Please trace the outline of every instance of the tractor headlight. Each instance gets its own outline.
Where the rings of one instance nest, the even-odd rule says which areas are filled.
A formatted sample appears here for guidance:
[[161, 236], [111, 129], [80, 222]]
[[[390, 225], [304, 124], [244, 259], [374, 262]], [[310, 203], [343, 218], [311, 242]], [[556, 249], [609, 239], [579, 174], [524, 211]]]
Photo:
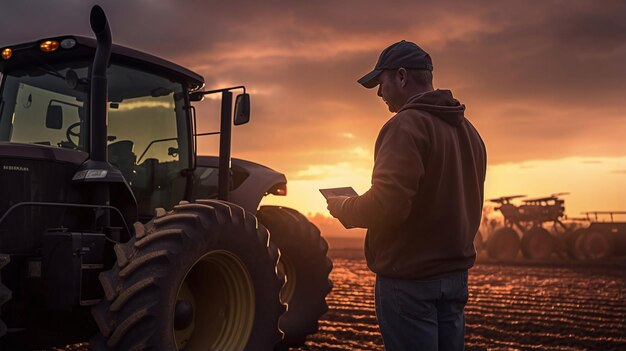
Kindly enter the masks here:
[[67, 38], [63, 40], [62, 40], [60, 44], [60, 46], [64, 49], [70, 49], [76, 46], [76, 40], [72, 38]]

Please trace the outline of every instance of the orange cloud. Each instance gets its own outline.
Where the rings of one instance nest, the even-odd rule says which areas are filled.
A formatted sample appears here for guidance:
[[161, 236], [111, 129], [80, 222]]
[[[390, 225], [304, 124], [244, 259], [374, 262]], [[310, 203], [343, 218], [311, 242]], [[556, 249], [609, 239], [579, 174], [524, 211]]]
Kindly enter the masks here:
[[[456, 97], [467, 105], [467, 117], [477, 126], [487, 145], [490, 165], [522, 164], [529, 160], [555, 160], [578, 157], [589, 166], [603, 166], [586, 162], [626, 156], [626, 68], [626, 25], [623, 1], [580, 1], [564, 4], [559, 1], [528, 2], [515, 0], [470, 2], [447, 0], [427, 3], [408, 0], [391, 3], [369, 0], [291, 2], [273, 1], [251, 2], [224, 2], [188, 1], [183, 5], [173, 0], [153, 1], [142, 0], [133, 2], [111, 1], [104, 5], [111, 22], [114, 41], [170, 59], [192, 68], [205, 76], [208, 88], [245, 84], [252, 94], [252, 118], [250, 124], [233, 129], [233, 155], [263, 163], [282, 171], [305, 188], [304, 182], [328, 176], [345, 163], [358, 170], [359, 184], [365, 184], [372, 164], [374, 141], [381, 126], [391, 115], [373, 90], [362, 89], [355, 81], [374, 66], [380, 50], [399, 39], [413, 40], [430, 52], [434, 60], [435, 87], [452, 89]], [[40, 1], [4, 3], [0, 16], [5, 30], [0, 45], [69, 33], [91, 35], [88, 26], [89, 2]], [[197, 105], [202, 131], [217, 130], [218, 108], [209, 100]], [[217, 138], [202, 138], [199, 143], [204, 154], [216, 152]], [[620, 166], [604, 172], [618, 178], [623, 173]]]

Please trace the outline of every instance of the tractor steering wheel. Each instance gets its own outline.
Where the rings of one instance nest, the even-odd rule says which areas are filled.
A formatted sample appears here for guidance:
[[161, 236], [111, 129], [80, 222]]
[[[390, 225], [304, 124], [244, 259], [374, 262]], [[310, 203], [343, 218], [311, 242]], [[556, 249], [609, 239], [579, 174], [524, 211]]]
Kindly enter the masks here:
[[72, 137], [80, 138], [80, 131], [74, 131], [73, 129], [80, 126], [82, 122], [75, 122], [68, 127], [66, 131], [66, 135], [67, 139], [71, 145], [75, 148], [78, 148], [79, 146], [77, 143], [72, 140]]

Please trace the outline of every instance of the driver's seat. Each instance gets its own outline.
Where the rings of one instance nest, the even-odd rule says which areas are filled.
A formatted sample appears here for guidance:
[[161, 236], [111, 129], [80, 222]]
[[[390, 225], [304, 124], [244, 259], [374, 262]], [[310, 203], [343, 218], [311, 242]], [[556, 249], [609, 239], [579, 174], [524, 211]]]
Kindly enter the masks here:
[[119, 169], [127, 180], [130, 181], [133, 174], [133, 170], [135, 166], [137, 156], [132, 152], [134, 144], [131, 140], [121, 140], [108, 145], [108, 159], [110, 163]]

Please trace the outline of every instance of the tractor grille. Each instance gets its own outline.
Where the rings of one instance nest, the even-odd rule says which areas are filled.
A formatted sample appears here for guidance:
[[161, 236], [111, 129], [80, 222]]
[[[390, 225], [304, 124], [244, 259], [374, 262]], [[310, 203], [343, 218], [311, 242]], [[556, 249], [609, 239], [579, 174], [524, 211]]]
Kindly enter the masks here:
[[[13, 205], [23, 202], [69, 202], [72, 196], [76, 201], [76, 195], [70, 196], [71, 179], [78, 165], [54, 160], [21, 159], [12, 157], [4, 157], [0, 155], [0, 216], [4, 215]], [[0, 225], [0, 253], [25, 253], [32, 252], [40, 243], [42, 233], [48, 228], [55, 228], [62, 225], [65, 209], [35, 206], [24, 206], [14, 209]]]

